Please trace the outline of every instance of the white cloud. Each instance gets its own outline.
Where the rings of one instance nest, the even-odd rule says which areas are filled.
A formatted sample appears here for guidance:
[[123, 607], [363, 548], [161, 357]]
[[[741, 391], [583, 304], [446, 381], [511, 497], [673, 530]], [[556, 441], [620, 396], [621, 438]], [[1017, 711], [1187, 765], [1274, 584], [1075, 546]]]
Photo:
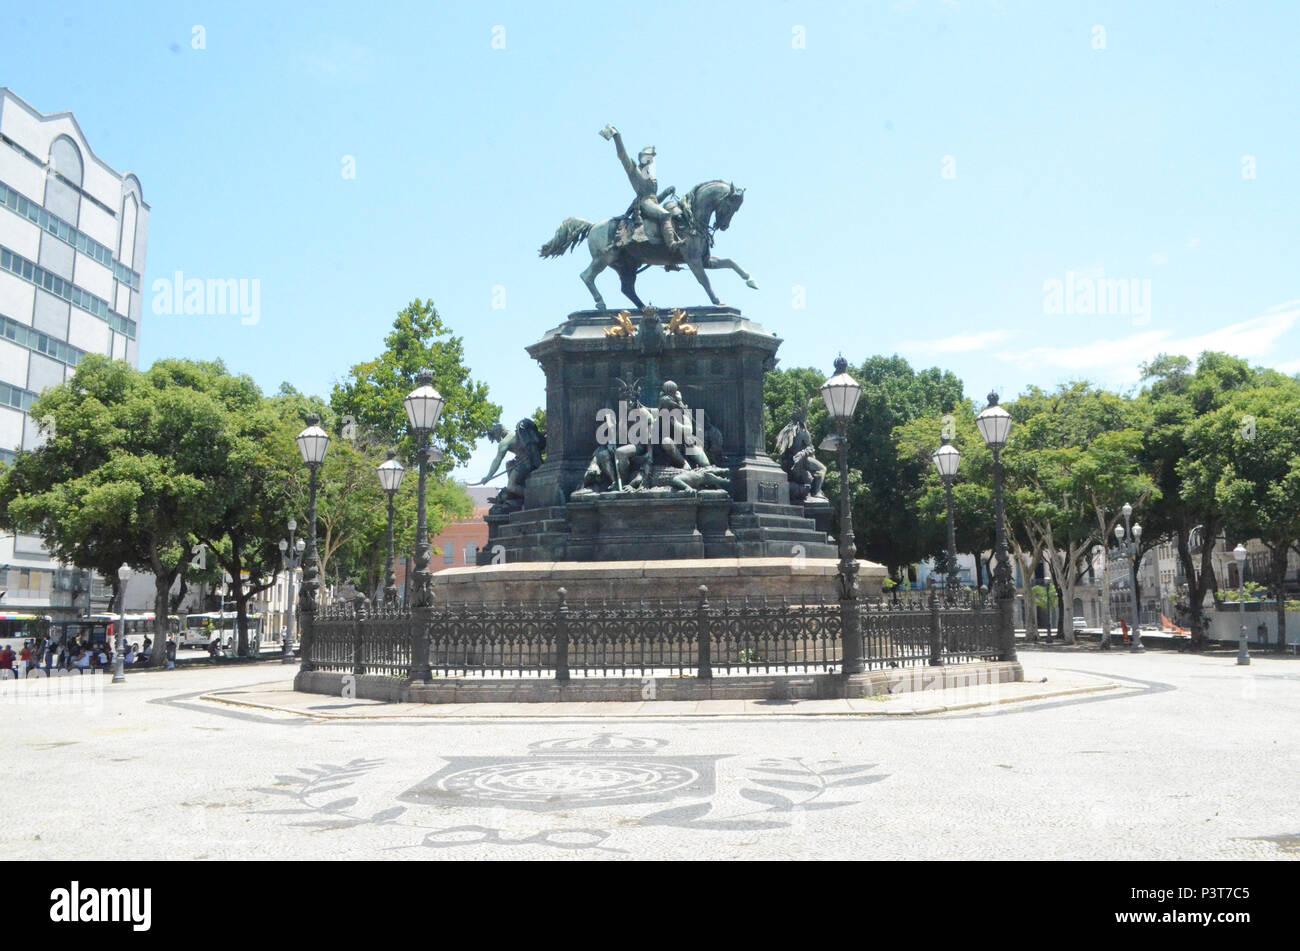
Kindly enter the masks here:
[[[1205, 333], [1179, 338], [1171, 328], [1149, 330], [1120, 337], [1093, 340], [1071, 346], [1046, 346], [998, 355], [1000, 359], [1017, 364], [1025, 369], [1056, 368], [1077, 375], [1086, 375], [1100, 382], [1135, 382], [1140, 378], [1139, 366], [1161, 353], [1180, 354], [1194, 359], [1204, 350], [1221, 351], [1267, 365], [1277, 348], [1279, 341], [1300, 322], [1300, 299], [1273, 307], [1260, 316]], [[1300, 367], [1299, 361], [1282, 365]]]
[[1012, 338], [1018, 332], [1010, 330], [993, 330], [989, 331], [964, 333], [931, 340], [914, 340], [901, 342], [898, 346], [900, 352], [910, 352], [922, 354], [941, 354], [964, 353], [984, 350]]

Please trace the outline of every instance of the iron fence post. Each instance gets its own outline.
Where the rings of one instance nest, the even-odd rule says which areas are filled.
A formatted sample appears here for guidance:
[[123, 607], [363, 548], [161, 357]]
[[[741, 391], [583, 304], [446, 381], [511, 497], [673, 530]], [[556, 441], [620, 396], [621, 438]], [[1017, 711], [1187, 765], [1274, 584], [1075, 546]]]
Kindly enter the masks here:
[[558, 604], [556, 616], [555, 651], [555, 681], [560, 682], [567, 682], [570, 678], [568, 663], [568, 621], [567, 590], [562, 586], [558, 591]]
[[929, 662], [931, 666], [943, 666], [942, 652], [943, 648], [940, 612], [936, 587], [931, 583], [929, 595], [929, 616], [930, 656]]
[[698, 589], [699, 600], [697, 610], [697, 679], [704, 680], [711, 680], [712, 675], [711, 662], [711, 635], [708, 622], [708, 589], [706, 585], [700, 585]]
[[410, 611], [410, 618], [412, 651], [408, 679], [417, 682], [430, 682], [432, 678], [429, 660], [430, 654], [429, 630], [432, 620], [433, 610], [431, 606], [421, 604]]
[[999, 660], [1006, 662], [1014, 662], [1018, 659], [1015, 644], [1013, 613], [1014, 604], [1010, 598], [1002, 597], [997, 600], [1000, 619], [999, 629], [1000, 637], [999, 647], [1000, 653]]
[[353, 673], [358, 676], [366, 673], [363, 656], [363, 625], [366, 614], [364, 600], [353, 601], [354, 608], [353, 615]]

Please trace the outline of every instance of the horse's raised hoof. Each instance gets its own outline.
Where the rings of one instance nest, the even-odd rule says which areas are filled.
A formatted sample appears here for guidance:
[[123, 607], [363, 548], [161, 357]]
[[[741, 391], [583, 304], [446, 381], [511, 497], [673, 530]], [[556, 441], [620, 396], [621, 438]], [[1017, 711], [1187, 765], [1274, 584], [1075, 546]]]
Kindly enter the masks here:
[[752, 278], [746, 281], [746, 286], [756, 290], [759, 289], [757, 284], [755, 280]]

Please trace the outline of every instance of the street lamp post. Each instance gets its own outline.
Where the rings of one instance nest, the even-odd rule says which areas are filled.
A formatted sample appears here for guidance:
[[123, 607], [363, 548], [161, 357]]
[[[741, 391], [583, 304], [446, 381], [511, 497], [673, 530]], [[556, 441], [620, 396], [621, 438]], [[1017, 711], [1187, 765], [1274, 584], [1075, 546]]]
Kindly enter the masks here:
[[841, 355], [834, 362], [835, 373], [819, 390], [837, 430], [836, 434], [822, 443], [821, 449], [838, 449], [840, 484], [840, 513], [838, 547], [839, 558], [838, 573], [841, 610], [841, 637], [842, 673], [846, 676], [863, 673], [861, 622], [857, 600], [857, 576], [859, 568], [857, 560], [849, 491], [848, 464], [848, 428], [861, 393], [861, 387], [847, 372], [848, 363]]
[[383, 603], [386, 609], [395, 605], [397, 597], [396, 581], [394, 569], [395, 553], [394, 528], [394, 501], [405, 474], [405, 468], [396, 459], [396, 452], [390, 449], [387, 453], [386, 461], [377, 468], [378, 477], [387, 496], [387, 546], [385, 572], [385, 585], [383, 591]]
[[1238, 665], [1250, 665], [1250, 660], [1247, 638], [1247, 629], [1245, 615], [1244, 580], [1244, 568], [1248, 553], [1244, 545], [1239, 543], [1233, 550], [1233, 555], [1237, 563], [1239, 580], [1239, 614], [1241, 622], [1239, 638]]
[[317, 541], [317, 499], [319, 472], [330, 443], [330, 437], [320, 426], [320, 417], [313, 413], [307, 417], [307, 427], [295, 438], [304, 462], [309, 470], [309, 525], [306, 546], [306, 565], [299, 594], [299, 606], [302, 618], [301, 671], [310, 671], [316, 669], [310, 655], [312, 624], [317, 603], [317, 592], [320, 586]]
[[998, 402], [998, 394], [992, 391], [988, 396], [988, 406], [976, 417], [976, 424], [993, 456], [995, 515], [995, 544], [996, 566], [994, 574], [994, 589], [1001, 616], [1002, 637], [1001, 660], [1011, 662], [1016, 660], [1011, 608], [1013, 595], [1010, 560], [1007, 544], [1004, 497], [1004, 473], [1000, 455], [1007, 442], [1012, 422], [1011, 416]]
[[[414, 605], [422, 614], [429, 611], [432, 605], [431, 543], [428, 534], [426, 498], [427, 494], [427, 477], [430, 464], [441, 460], [441, 454], [430, 446], [430, 437], [437, 425], [445, 401], [432, 384], [432, 373], [426, 369], [418, 374], [418, 387], [403, 400], [410, 426], [417, 438], [418, 481], [417, 496], [417, 544], [415, 560], [415, 572], [417, 583]], [[428, 681], [432, 678], [429, 663], [428, 626], [421, 620], [416, 622], [410, 676], [412, 680]]]
[[1121, 511], [1125, 524], [1115, 526], [1114, 532], [1118, 541], [1118, 551], [1128, 561], [1133, 602], [1133, 622], [1130, 651], [1136, 653], [1144, 652], [1140, 631], [1140, 608], [1138, 600], [1137, 570], [1140, 559], [1140, 541], [1142, 534], [1142, 525], [1131, 522], [1133, 507], [1126, 502]]
[[115, 641], [115, 647], [112, 683], [116, 684], [125, 682], [124, 667], [125, 629], [125, 604], [126, 584], [132, 572], [129, 566], [124, 563], [118, 568], [119, 588], [119, 621]]
[[959, 579], [956, 561], [953, 485], [961, 460], [961, 454], [950, 442], [949, 437], [945, 436], [941, 438], [941, 445], [931, 456], [945, 488], [947, 511], [947, 589], [950, 597], [958, 589]]
[[295, 588], [296, 572], [300, 565], [306, 544], [302, 538], [295, 539], [297, 524], [295, 519], [290, 518], [287, 524], [289, 535], [288, 539], [281, 539], [278, 545], [288, 577], [287, 617], [286, 632], [282, 646], [282, 664], [293, 664], [293, 644], [296, 631]]

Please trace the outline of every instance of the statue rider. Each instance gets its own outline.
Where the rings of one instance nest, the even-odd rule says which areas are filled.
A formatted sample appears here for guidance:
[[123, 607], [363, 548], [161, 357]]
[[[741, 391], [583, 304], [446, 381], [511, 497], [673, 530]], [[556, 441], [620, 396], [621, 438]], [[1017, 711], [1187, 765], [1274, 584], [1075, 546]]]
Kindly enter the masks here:
[[674, 210], [660, 203], [676, 191], [671, 187], [658, 196], [654, 162], [655, 151], [652, 145], [642, 149], [635, 164], [631, 160], [623, 144], [620, 133], [611, 125], [607, 125], [599, 133], [607, 139], [613, 139], [619, 158], [638, 197], [632, 206], [642, 214], [658, 223], [664, 244], [670, 252], [678, 252], [685, 243], [685, 238], [678, 236], [674, 222]]

